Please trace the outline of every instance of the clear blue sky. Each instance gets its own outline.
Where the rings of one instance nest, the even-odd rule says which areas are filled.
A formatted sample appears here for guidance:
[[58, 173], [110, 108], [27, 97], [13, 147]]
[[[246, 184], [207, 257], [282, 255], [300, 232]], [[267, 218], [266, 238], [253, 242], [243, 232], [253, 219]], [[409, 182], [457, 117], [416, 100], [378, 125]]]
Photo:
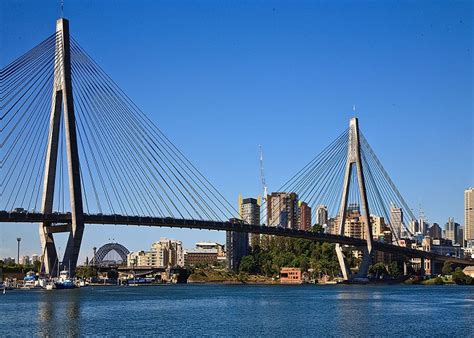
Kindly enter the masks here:
[[[270, 191], [277, 188], [346, 128], [355, 103], [362, 130], [400, 190], [417, 215], [420, 203], [430, 222], [445, 223], [450, 215], [463, 224], [463, 189], [474, 185], [473, 50], [473, 2], [417, 1], [323, 1], [276, 2], [266, 1], [211, 1], [195, 2], [149, 1], [75, 1], [65, 0], [65, 17], [71, 20], [71, 32], [78, 41], [221, 191], [231, 201], [236, 203], [238, 192], [250, 197], [260, 193], [258, 153], [258, 143], [264, 147], [266, 176]], [[0, 4], [1, 62], [3, 66], [53, 33], [59, 12], [59, 1], [32, 1], [4, 0]], [[224, 233], [201, 231], [87, 226], [81, 256], [90, 255], [92, 246], [100, 246], [113, 237], [132, 250], [147, 249], [152, 241], [164, 236], [183, 240], [187, 248], [202, 240], [224, 241]], [[40, 253], [37, 225], [0, 224], [0, 257], [16, 254], [16, 236], [23, 237], [23, 254]]]

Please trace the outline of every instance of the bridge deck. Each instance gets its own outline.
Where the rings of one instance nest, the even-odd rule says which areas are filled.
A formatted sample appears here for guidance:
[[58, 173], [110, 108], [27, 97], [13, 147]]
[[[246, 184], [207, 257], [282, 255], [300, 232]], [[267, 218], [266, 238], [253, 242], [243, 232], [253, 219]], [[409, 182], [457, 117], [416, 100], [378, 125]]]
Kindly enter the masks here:
[[[258, 225], [246, 224], [241, 222], [196, 220], [169, 218], [114, 215], [88, 214], [84, 214], [84, 223], [89, 224], [146, 226], [213, 230], [222, 231], [233, 231], [289, 237], [306, 239], [323, 242], [336, 243], [358, 247], [365, 247], [366, 241], [362, 239], [316, 232]], [[51, 228], [60, 227], [64, 227], [71, 222], [71, 215], [68, 213], [56, 213], [50, 214], [0, 211], [0, 223], [31, 223], [50, 222], [53, 224], [61, 224], [51, 226]], [[426, 258], [441, 261], [449, 261], [460, 264], [467, 265], [474, 265], [474, 260], [458, 258], [440, 255], [435, 253], [398, 246], [381, 242], [374, 241], [373, 246], [375, 250], [383, 252], [401, 255], [411, 258]]]

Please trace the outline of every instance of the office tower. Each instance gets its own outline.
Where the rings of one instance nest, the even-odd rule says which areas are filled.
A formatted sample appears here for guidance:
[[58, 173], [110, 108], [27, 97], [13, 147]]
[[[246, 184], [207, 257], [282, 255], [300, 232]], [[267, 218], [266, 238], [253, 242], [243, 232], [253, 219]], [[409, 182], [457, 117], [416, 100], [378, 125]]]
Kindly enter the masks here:
[[260, 206], [257, 201], [257, 199], [251, 198], [244, 198], [240, 204], [239, 213], [240, 211], [240, 216], [243, 221], [248, 224], [259, 225], [260, 223]]
[[276, 226], [286, 228], [297, 228], [298, 222], [298, 198], [296, 193], [278, 192], [274, 192], [270, 195], [267, 195], [267, 226]]
[[433, 223], [433, 224], [428, 230], [428, 235], [433, 239], [441, 239], [442, 237], [442, 230], [438, 223]]
[[323, 205], [319, 205], [317, 208], [316, 213], [316, 224], [323, 225], [327, 224], [328, 222], [328, 213], [327, 206]]
[[393, 239], [396, 243], [396, 239], [401, 237], [403, 217], [403, 212], [402, 208], [399, 208], [394, 205], [392, 205], [390, 209], [390, 222], [392, 229], [394, 237]]
[[459, 230], [459, 224], [454, 222], [454, 218], [449, 218], [448, 221], [445, 226], [445, 238], [452, 241], [452, 244], [459, 244], [458, 232]]
[[[259, 225], [260, 223], [260, 205], [258, 200], [253, 198], [249, 198], [241, 199], [239, 196], [239, 209], [240, 217], [244, 222], [248, 224]], [[250, 246], [255, 247], [259, 245], [260, 239], [260, 234], [247, 234]]]
[[409, 227], [412, 233], [412, 234], [416, 234], [420, 232], [420, 229], [418, 221], [415, 219], [414, 219], [410, 221], [410, 225]]
[[469, 188], [465, 190], [464, 197], [465, 212], [464, 235], [464, 240], [465, 242], [469, 241], [474, 240], [474, 188]]
[[298, 213], [298, 227], [300, 230], [304, 230], [306, 231], [310, 230], [311, 226], [311, 207], [309, 207], [307, 203], [299, 201], [301, 202], [297, 203], [299, 204]]

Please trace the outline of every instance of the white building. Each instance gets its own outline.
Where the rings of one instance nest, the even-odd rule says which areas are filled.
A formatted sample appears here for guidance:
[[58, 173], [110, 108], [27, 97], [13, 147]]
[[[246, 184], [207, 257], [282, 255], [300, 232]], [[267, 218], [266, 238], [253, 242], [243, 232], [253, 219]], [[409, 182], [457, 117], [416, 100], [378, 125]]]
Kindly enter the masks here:
[[150, 251], [144, 251], [132, 252], [127, 255], [127, 263], [129, 267], [162, 267], [166, 268], [173, 267], [184, 267], [184, 251], [181, 241], [172, 240], [164, 238], [161, 238], [160, 240], [153, 243], [151, 247]]

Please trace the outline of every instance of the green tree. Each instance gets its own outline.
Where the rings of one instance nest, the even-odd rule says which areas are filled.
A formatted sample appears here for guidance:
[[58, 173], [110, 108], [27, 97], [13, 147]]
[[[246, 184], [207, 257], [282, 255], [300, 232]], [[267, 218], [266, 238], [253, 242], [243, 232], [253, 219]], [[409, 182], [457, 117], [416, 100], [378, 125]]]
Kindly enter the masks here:
[[459, 267], [458, 266], [452, 274], [452, 278], [455, 283], [459, 285], [469, 285], [473, 283], [473, 281], [471, 277], [465, 274], [464, 274], [463, 270]]
[[240, 262], [239, 269], [240, 272], [247, 273], [257, 273], [259, 269], [258, 268], [257, 264], [253, 256], [249, 255], [247, 256], [242, 257]]
[[449, 275], [453, 272], [452, 263], [450, 261], [446, 261], [443, 265], [442, 270], [443, 275]]
[[390, 276], [395, 277], [395, 278], [401, 276], [400, 269], [397, 262], [395, 261], [394, 261], [390, 263], [388, 267], [388, 272]]
[[383, 277], [388, 274], [387, 270], [384, 264], [380, 262], [379, 263], [369, 266], [369, 273], [377, 279], [379, 279], [380, 277], [384, 278]]
[[84, 279], [89, 278], [97, 277], [97, 271], [95, 267], [89, 266], [78, 266], [76, 269], [76, 276]]

